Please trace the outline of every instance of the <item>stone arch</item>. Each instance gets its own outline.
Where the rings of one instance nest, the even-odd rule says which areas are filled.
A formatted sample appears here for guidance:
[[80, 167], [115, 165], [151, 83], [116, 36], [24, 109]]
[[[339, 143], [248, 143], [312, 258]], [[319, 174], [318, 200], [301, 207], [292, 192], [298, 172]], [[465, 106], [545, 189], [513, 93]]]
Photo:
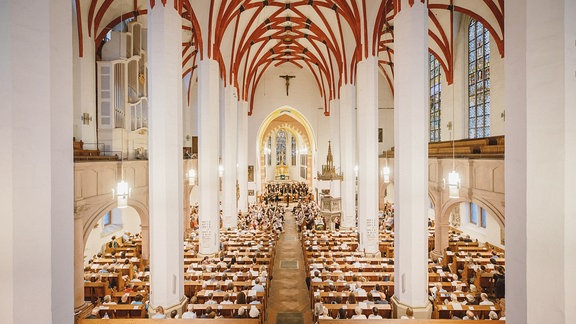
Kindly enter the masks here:
[[[83, 244], [84, 248], [90, 234], [94, 227], [98, 222], [105, 214], [107, 212], [117, 207], [117, 202], [118, 201], [114, 200], [108, 203], [103, 204], [96, 208], [95, 208], [93, 212], [85, 216], [83, 224]], [[149, 224], [149, 214], [148, 207], [142, 203], [136, 200], [130, 199], [128, 201], [128, 205], [136, 210], [140, 218], [140, 224], [141, 228], [148, 228]]]

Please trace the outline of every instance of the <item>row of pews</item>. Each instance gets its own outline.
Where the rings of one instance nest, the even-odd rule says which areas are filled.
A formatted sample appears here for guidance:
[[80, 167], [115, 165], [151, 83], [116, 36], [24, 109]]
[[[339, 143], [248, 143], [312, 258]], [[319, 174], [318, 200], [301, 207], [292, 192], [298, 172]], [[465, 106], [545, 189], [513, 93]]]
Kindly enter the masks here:
[[[246, 323], [250, 323], [251, 315], [259, 323], [263, 323], [275, 252], [277, 233], [270, 231], [249, 230], [251, 231], [221, 231], [220, 235], [222, 251], [212, 258], [197, 256], [198, 237], [195, 233], [185, 241], [184, 248], [184, 291], [198, 318], [213, 312], [217, 318], [229, 320], [239, 317], [239, 309], [244, 307]], [[86, 265], [84, 278], [85, 300], [93, 303], [98, 311], [97, 317], [115, 319], [148, 318], [147, 302], [150, 291], [150, 273], [146, 264], [141, 259], [141, 239], [135, 237], [125, 241], [119, 238], [104, 253]], [[252, 288], [259, 282], [263, 287], [262, 291], [257, 291]], [[110, 303], [104, 303], [103, 298], [107, 295], [111, 297]], [[255, 316], [248, 311], [256, 308], [259, 314]], [[223, 303], [225, 299], [233, 304]], [[122, 303], [123, 295], [126, 300]]]
[[[310, 298], [314, 320], [318, 320], [324, 307], [327, 311], [327, 315], [335, 319], [339, 317], [352, 318], [357, 307], [361, 308], [361, 313], [367, 316], [376, 313], [386, 319], [392, 319], [394, 312], [390, 303], [390, 298], [394, 293], [394, 284], [393, 233], [383, 230], [380, 234], [380, 250], [382, 257], [372, 257], [356, 251], [358, 235], [355, 230], [344, 230], [336, 232], [313, 230], [303, 230], [302, 235], [302, 247], [310, 282]], [[488, 319], [492, 311], [499, 317], [504, 316], [503, 305], [494, 300], [494, 305], [479, 305], [480, 294], [484, 292], [490, 296], [494, 296], [494, 281], [491, 276], [498, 267], [504, 267], [504, 251], [494, 246], [469, 240], [463, 241], [457, 230], [453, 230], [449, 248], [441, 259], [436, 262], [429, 260], [428, 273], [430, 293], [429, 297], [433, 305], [432, 319], [442, 319], [463, 318], [467, 311], [471, 311], [481, 320]], [[430, 242], [434, 240], [434, 230], [430, 227]], [[320, 319], [319, 323], [332, 323], [331, 320]], [[474, 303], [467, 300], [470, 295], [474, 297]], [[451, 302], [454, 295], [459, 302]]]

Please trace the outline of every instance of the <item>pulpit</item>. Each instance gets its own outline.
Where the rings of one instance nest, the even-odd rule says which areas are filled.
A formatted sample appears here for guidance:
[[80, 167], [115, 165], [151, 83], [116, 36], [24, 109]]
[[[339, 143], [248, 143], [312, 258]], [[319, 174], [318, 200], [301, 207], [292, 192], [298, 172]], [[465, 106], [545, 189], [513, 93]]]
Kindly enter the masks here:
[[321, 212], [322, 218], [326, 221], [325, 225], [327, 229], [334, 231], [337, 223], [340, 224], [341, 222], [341, 198], [336, 198], [326, 195], [321, 198], [321, 202], [320, 204], [321, 208]]

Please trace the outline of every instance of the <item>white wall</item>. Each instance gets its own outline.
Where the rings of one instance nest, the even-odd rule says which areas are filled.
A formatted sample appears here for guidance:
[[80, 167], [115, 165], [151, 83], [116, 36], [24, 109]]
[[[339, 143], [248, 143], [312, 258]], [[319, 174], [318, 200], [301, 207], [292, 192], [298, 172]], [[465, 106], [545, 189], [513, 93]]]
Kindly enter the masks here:
[[[327, 147], [328, 143], [319, 143], [318, 134], [326, 132], [328, 130], [318, 130], [319, 122], [329, 125], [327, 117], [323, 115], [324, 102], [314, 77], [307, 69], [300, 69], [290, 64], [284, 64], [277, 67], [269, 67], [262, 77], [255, 93], [252, 115], [248, 117], [248, 165], [254, 165], [255, 169], [255, 182], [260, 175], [258, 156], [256, 152], [258, 139], [256, 138], [261, 124], [270, 113], [280, 107], [285, 106], [291, 107], [299, 111], [308, 121], [314, 129], [314, 134], [310, 134], [319, 145]], [[290, 81], [289, 96], [286, 96], [285, 80], [279, 77], [281, 75], [295, 75]]]
[[378, 101], [378, 119], [379, 117], [378, 128], [383, 128], [383, 142], [378, 144], [378, 153], [381, 154], [384, 150], [389, 149], [394, 146], [394, 100], [392, 91], [385, 77], [380, 72], [378, 75], [379, 88]]
[[103, 244], [109, 242], [112, 236], [121, 236], [124, 232], [137, 233], [141, 232], [140, 225], [140, 217], [135, 209], [131, 207], [120, 209], [116, 208], [112, 210], [112, 215], [113, 223], [118, 223], [116, 219], [120, 218], [121, 225], [111, 225], [117, 230], [103, 235], [102, 219], [99, 220], [97, 225], [91, 232], [86, 243], [84, 251], [84, 263], [86, 264], [91, 257], [99, 252], [101, 252]]
[[488, 242], [492, 244], [503, 248], [505, 246], [501, 244], [501, 229], [494, 217], [487, 213], [486, 228], [482, 228], [479, 224], [480, 224], [480, 215], [478, 212], [478, 225], [470, 222], [469, 212], [470, 210], [469, 206], [469, 202], [465, 202], [460, 204], [460, 208], [461, 226], [458, 228], [466, 234], [470, 235], [471, 239], [478, 239], [479, 242]]

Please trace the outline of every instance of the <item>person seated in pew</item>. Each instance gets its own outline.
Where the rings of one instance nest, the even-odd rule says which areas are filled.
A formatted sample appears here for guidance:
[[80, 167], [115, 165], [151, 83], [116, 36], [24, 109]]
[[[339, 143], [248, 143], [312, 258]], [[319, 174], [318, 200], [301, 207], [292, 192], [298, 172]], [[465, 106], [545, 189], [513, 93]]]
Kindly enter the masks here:
[[322, 313], [319, 317], [319, 319], [333, 319], [329, 314], [329, 312], [327, 308], [325, 307], [323, 307]]
[[409, 307], [406, 310], [406, 314], [400, 317], [402, 318], [399, 319], [415, 319], [414, 314], [413, 308]]
[[247, 308], [244, 306], [243, 306], [239, 308], [237, 312], [233, 317], [236, 318], [245, 318], [246, 316], [246, 312]]
[[319, 271], [315, 271], [312, 278], [311, 277], [311, 282], [322, 282], [322, 280], [320, 276], [320, 272]]
[[465, 320], [478, 320], [478, 318], [474, 313], [473, 311], [469, 310], [467, 312], [466, 310], [466, 315], [461, 319]]
[[381, 315], [379, 315], [378, 310], [378, 308], [374, 307], [372, 309], [372, 315], [371, 313], [368, 317], [368, 319], [383, 319]]
[[362, 308], [360, 306], [356, 306], [354, 310], [355, 311], [355, 315], [352, 316], [351, 319], [367, 319], [366, 315], [362, 314]]
[[332, 300], [331, 304], [342, 304], [342, 297], [339, 295], [338, 295]]
[[118, 304], [128, 304], [129, 302], [129, 298], [130, 294], [128, 293], [126, 293], [122, 295], [120, 301], [119, 300]]
[[260, 312], [256, 306], [252, 305], [248, 314], [250, 318], [258, 318], [260, 314]]
[[134, 298], [134, 300], [130, 303], [133, 305], [142, 305], [143, 303], [143, 296], [141, 294], [137, 294]]
[[112, 299], [110, 295], [105, 295], [103, 299], [103, 301], [102, 305], [116, 305], [117, 303], [112, 301]]
[[355, 304], [357, 303], [355, 294], [353, 293], [355, 292], [350, 292], [348, 296], [347, 303], [348, 304]]
[[217, 304], [219, 303], [217, 301], [213, 299], [213, 294], [211, 291], [208, 295], [208, 299], [205, 303], [206, 305]]
[[163, 307], [161, 306], [157, 306], [155, 310], [157, 312], [150, 318], [155, 319], [166, 319], [165, 311]]
[[488, 299], [488, 295], [485, 293], [481, 293], [480, 297], [481, 299], [479, 305], [486, 305], [493, 306], [494, 304], [493, 302]]
[[253, 290], [254, 290], [258, 292], [264, 292], [265, 290], [264, 286], [261, 284], [259, 279], [257, 277], [254, 281], [254, 286], [250, 289]]
[[490, 311], [488, 316], [489, 320], [498, 320], [499, 318], [496, 312], [494, 311]]
[[248, 296], [248, 304], [254, 305], [258, 304], [261, 304], [261, 302], [254, 296]]
[[169, 316], [170, 319], [178, 319], [178, 314], [177, 310], [172, 310]]
[[[455, 293], [451, 293], [450, 296], [450, 298], [445, 300], [444, 303], [453, 307], [456, 305], [462, 305], [461, 304], [458, 300], [457, 295]], [[457, 307], [459, 306], [455, 306]]]
[[194, 304], [188, 304], [187, 307], [187, 311], [183, 313], [181, 318], [184, 319], [194, 319], [198, 317], [194, 311]]
[[211, 306], [207, 306], [204, 313], [201, 316], [201, 318], [214, 318], [216, 317], [216, 313], [213, 310]]
[[223, 298], [223, 301], [219, 303], [222, 305], [230, 304], [234, 304], [232, 303], [234, 302], [230, 301], [230, 295], [227, 293], [226, 293]]
[[462, 304], [467, 305], [474, 305], [478, 304], [475, 297], [471, 294], [469, 293], [465, 295], [466, 299]]
[[346, 312], [347, 311], [343, 308], [340, 308], [338, 311], [337, 319], [347, 319]]
[[235, 304], [247, 304], [246, 299], [246, 294], [242, 291], [238, 293], [236, 299]]

